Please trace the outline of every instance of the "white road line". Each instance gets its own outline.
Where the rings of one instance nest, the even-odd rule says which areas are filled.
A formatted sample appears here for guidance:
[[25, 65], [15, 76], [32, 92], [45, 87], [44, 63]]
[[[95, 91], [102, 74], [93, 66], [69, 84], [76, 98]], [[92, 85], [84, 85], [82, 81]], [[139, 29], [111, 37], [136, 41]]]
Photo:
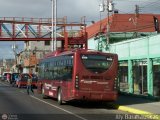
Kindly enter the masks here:
[[22, 93], [26, 93], [25, 92], [21, 90], [20, 92]]
[[52, 104], [42, 100], [32, 95], [30, 95], [31, 97], [44, 103], [56, 108], [61, 110], [74, 116], [83, 120], [87, 120], [87, 119], [80, 116], [69, 111], [64, 109]]
[[8, 84], [4, 83], [1, 82], [2, 85], [9, 86]]

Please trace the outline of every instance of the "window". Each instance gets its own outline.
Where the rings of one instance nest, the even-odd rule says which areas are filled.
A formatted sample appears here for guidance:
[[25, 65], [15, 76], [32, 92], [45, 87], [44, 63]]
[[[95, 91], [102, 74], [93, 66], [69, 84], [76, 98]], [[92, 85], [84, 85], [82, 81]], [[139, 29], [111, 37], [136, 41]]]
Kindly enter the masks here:
[[101, 73], [107, 70], [111, 65], [113, 61], [113, 58], [109, 56], [99, 55], [81, 55], [81, 58], [83, 63], [86, 68], [87, 69], [93, 72], [96, 72]]
[[44, 60], [40, 65], [40, 70], [39, 68], [40, 76], [42, 79], [57, 80], [71, 80], [72, 78], [73, 61], [73, 56], [71, 55], [63, 55], [65, 56], [55, 57], [49, 58]]
[[50, 46], [50, 41], [45, 41], [45, 46]]
[[118, 76], [119, 82], [119, 88], [121, 92], [129, 92], [128, 76], [128, 61], [120, 61], [119, 64], [119, 72]]

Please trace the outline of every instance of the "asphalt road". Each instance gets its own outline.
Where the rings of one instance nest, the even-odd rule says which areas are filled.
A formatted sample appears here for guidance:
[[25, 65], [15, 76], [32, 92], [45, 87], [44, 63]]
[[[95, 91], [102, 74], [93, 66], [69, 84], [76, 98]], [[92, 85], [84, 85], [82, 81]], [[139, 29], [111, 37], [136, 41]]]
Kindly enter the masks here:
[[31, 95], [27, 95], [26, 88], [21, 88], [21, 89], [14, 87], [3, 81], [0, 81], [0, 120], [6, 119], [6, 118], [14, 120], [58, 120], [109, 120], [116, 119], [118, 120], [120, 116], [118, 115], [122, 115], [129, 114], [126, 112], [119, 111], [117, 110], [112, 108], [106, 103], [100, 104], [102, 103], [81, 103], [77, 102], [71, 103], [67, 103], [63, 105], [58, 105], [57, 101], [51, 98], [47, 99], [42, 99], [41, 95], [36, 93], [36, 89], [34, 89], [35, 93], [34, 95], [30, 94]]

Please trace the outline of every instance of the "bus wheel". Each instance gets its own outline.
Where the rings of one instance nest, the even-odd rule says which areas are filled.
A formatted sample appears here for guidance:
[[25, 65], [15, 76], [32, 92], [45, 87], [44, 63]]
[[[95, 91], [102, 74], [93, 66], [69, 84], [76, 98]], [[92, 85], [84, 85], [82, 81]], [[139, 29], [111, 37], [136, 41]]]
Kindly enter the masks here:
[[58, 90], [57, 101], [58, 99], [58, 104], [61, 105], [62, 105], [62, 91], [60, 87]]
[[48, 97], [44, 94], [44, 87], [42, 87], [42, 98], [45, 99]]

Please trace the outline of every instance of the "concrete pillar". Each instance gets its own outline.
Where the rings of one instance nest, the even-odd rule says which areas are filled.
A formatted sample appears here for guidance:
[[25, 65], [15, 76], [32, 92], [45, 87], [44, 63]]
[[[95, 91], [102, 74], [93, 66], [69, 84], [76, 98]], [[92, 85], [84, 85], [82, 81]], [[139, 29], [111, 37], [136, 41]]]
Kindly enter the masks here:
[[148, 95], [153, 96], [153, 63], [152, 59], [148, 58], [147, 61], [148, 65], [147, 63], [147, 85]]
[[134, 92], [133, 85], [133, 69], [131, 68], [133, 68], [132, 64], [132, 60], [128, 60], [128, 81], [129, 89], [129, 93], [133, 93]]

